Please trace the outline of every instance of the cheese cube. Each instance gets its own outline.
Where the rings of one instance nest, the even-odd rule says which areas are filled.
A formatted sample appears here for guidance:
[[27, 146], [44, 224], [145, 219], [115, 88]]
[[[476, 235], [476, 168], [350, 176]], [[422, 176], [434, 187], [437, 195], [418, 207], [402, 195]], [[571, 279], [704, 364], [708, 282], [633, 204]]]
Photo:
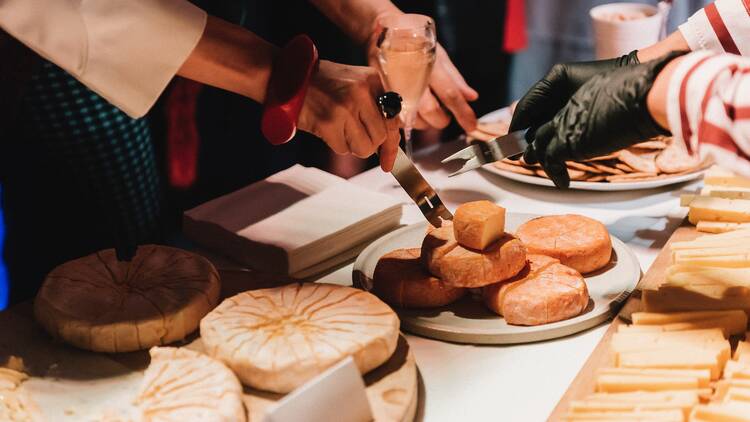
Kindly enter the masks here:
[[750, 200], [732, 199], [709, 197], [696, 197], [690, 204], [690, 209], [688, 215], [688, 219], [692, 224], [696, 224], [700, 221], [741, 222], [750, 222]]
[[453, 222], [454, 235], [459, 244], [465, 247], [477, 250], [483, 250], [503, 236], [505, 223], [505, 209], [487, 200], [482, 200], [462, 204], [455, 211]]
[[706, 173], [704, 177], [704, 183], [712, 187], [717, 186], [744, 187], [750, 187], [750, 179], [740, 176], [729, 170], [716, 166], [712, 166]]

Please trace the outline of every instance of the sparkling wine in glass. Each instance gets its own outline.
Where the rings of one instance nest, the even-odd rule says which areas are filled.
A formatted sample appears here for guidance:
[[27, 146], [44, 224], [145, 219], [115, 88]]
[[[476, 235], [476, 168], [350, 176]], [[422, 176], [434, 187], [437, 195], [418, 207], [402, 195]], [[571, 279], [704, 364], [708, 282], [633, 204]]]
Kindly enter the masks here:
[[384, 84], [387, 90], [397, 92], [403, 99], [402, 110], [400, 116], [404, 129], [404, 140], [407, 154], [411, 159], [412, 153], [411, 132], [416, 116], [419, 101], [427, 87], [435, 60], [436, 50], [436, 37], [434, 21], [428, 16], [413, 14], [387, 15], [378, 19], [377, 54], [379, 69]]

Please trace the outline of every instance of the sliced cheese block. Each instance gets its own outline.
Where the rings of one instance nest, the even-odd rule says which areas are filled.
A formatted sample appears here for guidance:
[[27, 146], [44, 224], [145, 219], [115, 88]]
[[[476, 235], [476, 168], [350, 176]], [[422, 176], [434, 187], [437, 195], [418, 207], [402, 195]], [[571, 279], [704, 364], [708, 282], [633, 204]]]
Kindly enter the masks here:
[[679, 378], [685, 378], [695, 380], [697, 384], [698, 388], [709, 388], [710, 378], [711, 375], [710, 370], [706, 369], [690, 370], [692, 369], [654, 369], [632, 368], [603, 368], [597, 371], [597, 375], [615, 375], [637, 377], [650, 377]]
[[696, 224], [701, 221], [738, 222], [736, 223], [750, 222], [750, 200], [732, 199], [709, 197], [696, 197], [690, 204], [688, 219], [692, 224]]
[[[716, 233], [718, 234], [730, 232], [737, 230], [743, 230], [750, 229], [750, 223], [735, 223], [725, 222], [703, 221], [699, 221], [696, 225], [696, 229], [701, 232], [710, 233]], [[741, 199], [750, 199], [750, 197], [746, 198]]]
[[529, 253], [549, 256], [558, 259], [562, 264], [572, 268], [583, 274], [589, 273], [600, 269], [609, 264], [612, 250], [611, 238], [605, 226], [599, 221], [579, 215], [568, 214], [535, 218], [523, 224], [517, 229], [516, 234], [526, 247]]
[[662, 411], [654, 410], [653, 411], [643, 410], [644, 411], [602, 412], [578, 413], [568, 413], [565, 418], [566, 421], [573, 422], [582, 421], [591, 422], [614, 421], [643, 422], [681, 422], [685, 419], [682, 410], [666, 410]]
[[700, 387], [698, 378], [684, 377], [670, 377], [658, 375], [615, 374], [602, 374], [596, 377], [596, 391], [614, 393], [618, 392], [649, 391], [679, 390], [681, 389], [692, 390]]
[[704, 177], [704, 184], [711, 186], [719, 186], [742, 187], [750, 187], [750, 179], [737, 175], [731, 171], [717, 166], [712, 166], [706, 173]]
[[347, 357], [352, 356], [361, 373], [366, 373], [388, 360], [396, 348], [399, 330], [399, 319], [390, 307], [375, 296], [365, 291], [338, 285], [318, 283], [294, 284], [281, 287], [243, 292], [224, 301], [201, 321], [200, 333], [208, 354], [225, 362], [246, 385], [263, 390], [281, 393], [289, 392]]
[[685, 348], [679, 349], [666, 349], [646, 351], [637, 351], [620, 353], [618, 357], [617, 366], [628, 368], [678, 369], [709, 369], [711, 372], [711, 378], [715, 380], [721, 375], [720, 356], [721, 353], [717, 351], [701, 350], [693, 350]]
[[34, 304], [34, 313], [37, 320], [50, 334], [80, 348], [101, 352], [124, 352], [145, 349], [183, 339], [197, 328], [201, 318], [218, 304], [220, 289], [219, 274], [208, 260], [190, 252], [165, 246], [145, 245], [139, 247], [133, 260], [129, 262], [118, 261], [112, 248], [62, 264], [49, 273], [37, 295]]
[[750, 422], [750, 404], [733, 402], [734, 403], [725, 403], [701, 405], [696, 406], [691, 413], [689, 421], [702, 422], [710, 421], [723, 422]]
[[198, 352], [183, 348], [163, 347], [155, 347], [150, 350], [151, 361], [144, 375], [131, 407], [108, 411], [116, 413], [105, 415], [104, 421], [195, 421], [244, 422], [247, 418], [242, 399], [242, 386], [232, 371], [219, 361]]
[[665, 285], [660, 286], [658, 290], [645, 289], [642, 293], [642, 300], [645, 311], [655, 312], [699, 310], [724, 310], [737, 309], [750, 310], [750, 289], [743, 287], [709, 284]]
[[451, 286], [473, 288], [481, 287], [506, 280], [518, 274], [526, 265], [526, 248], [518, 239], [507, 233], [499, 240], [483, 251], [464, 248], [455, 239], [452, 227], [448, 224], [442, 227], [430, 229], [422, 243], [421, 254], [424, 265], [432, 274]]
[[747, 314], [740, 310], [729, 310], [727, 311], [706, 311], [684, 312], [661, 313], [651, 312], [634, 312], [631, 317], [633, 324], [640, 325], [657, 325], [683, 322], [704, 321], [710, 319], [725, 317], [730, 318], [734, 318], [747, 325]]
[[456, 210], [454, 214], [453, 227], [455, 237], [459, 244], [465, 247], [478, 250], [483, 250], [493, 243], [497, 241], [504, 235], [505, 221], [505, 209], [487, 200], [481, 200], [462, 204]]
[[28, 378], [25, 373], [6, 368], [0, 368], [0, 421], [19, 422], [36, 422], [45, 420], [38, 407], [29, 394], [21, 384]]

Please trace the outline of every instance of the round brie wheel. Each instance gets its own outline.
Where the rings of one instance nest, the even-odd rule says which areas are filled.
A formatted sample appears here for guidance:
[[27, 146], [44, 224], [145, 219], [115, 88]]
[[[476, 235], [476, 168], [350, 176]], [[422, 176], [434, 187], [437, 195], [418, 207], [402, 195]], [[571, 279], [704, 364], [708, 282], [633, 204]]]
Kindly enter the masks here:
[[258, 389], [280, 393], [287, 393], [351, 355], [362, 374], [379, 366], [390, 358], [396, 347], [399, 333], [399, 319], [391, 308], [372, 294], [354, 288], [322, 283], [296, 283], [280, 287], [243, 292], [224, 301], [201, 321], [200, 332], [207, 353], [225, 362], [237, 375], [244, 384]]
[[48, 274], [34, 302], [34, 312], [36, 319], [51, 335], [79, 348], [100, 352], [126, 352], [145, 349], [183, 339], [197, 328], [200, 321], [218, 303], [220, 291], [219, 275], [211, 263], [204, 258], [180, 249], [154, 245], [143, 245], [138, 248], [136, 256], [129, 262], [118, 262], [113, 249], [104, 250], [60, 265]]

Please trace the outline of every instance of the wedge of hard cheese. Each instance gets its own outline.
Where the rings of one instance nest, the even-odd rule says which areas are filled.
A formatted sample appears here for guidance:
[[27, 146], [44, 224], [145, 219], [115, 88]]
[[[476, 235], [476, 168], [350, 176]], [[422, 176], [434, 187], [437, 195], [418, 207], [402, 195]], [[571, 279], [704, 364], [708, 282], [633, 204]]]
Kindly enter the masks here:
[[462, 204], [455, 211], [453, 222], [454, 235], [459, 244], [465, 247], [477, 250], [483, 250], [503, 236], [505, 225], [505, 209], [487, 200], [482, 200]]

